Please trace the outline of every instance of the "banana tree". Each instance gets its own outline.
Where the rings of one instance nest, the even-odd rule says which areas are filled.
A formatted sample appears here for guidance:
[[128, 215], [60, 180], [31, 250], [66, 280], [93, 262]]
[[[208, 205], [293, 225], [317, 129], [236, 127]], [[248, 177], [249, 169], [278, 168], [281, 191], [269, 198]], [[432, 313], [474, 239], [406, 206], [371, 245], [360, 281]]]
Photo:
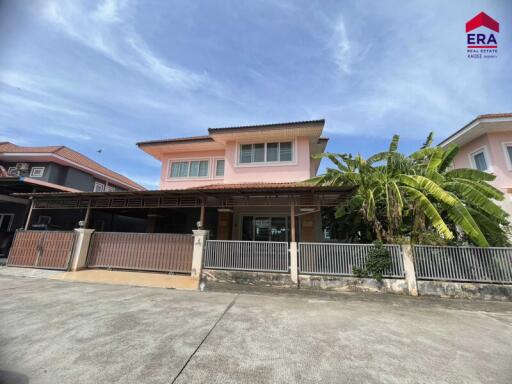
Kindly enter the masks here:
[[481, 246], [489, 246], [488, 236], [499, 242], [507, 241], [503, 229], [508, 223], [507, 215], [494, 201], [504, 199], [504, 194], [488, 183], [494, 179], [493, 175], [476, 170], [468, 169], [449, 170], [450, 165], [457, 152], [456, 146], [445, 149], [431, 146], [434, 137], [431, 133], [422, 147], [411, 155], [406, 156], [398, 152], [399, 135], [394, 136], [387, 151], [378, 153], [366, 159], [359, 155], [325, 153], [319, 156], [328, 158], [335, 167], [328, 167], [324, 175], [313, 178], [308, 182], [319, 185], [357, 186], [356, 191], [346, 205], [338, 210], [339, 215], [357, 211], [372, 229], [377, 240], [391, 241], [397, 236], [409, 236], [414, 241], [422, 231], [434, 230], [439, 237], [448, 241], [454, 239], [456, 229], [462, 232], [475, 244]]

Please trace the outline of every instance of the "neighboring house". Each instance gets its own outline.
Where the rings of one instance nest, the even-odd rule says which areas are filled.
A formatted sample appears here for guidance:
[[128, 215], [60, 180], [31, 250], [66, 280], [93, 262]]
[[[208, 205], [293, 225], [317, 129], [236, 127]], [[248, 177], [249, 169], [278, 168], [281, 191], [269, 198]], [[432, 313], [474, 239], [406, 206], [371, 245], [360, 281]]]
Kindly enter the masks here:
[[453, 162], [454, 168], [470, 168], [477, 169], [494, 174], [496, 178], [491, 184], [505, 193], [506, 197], [504, 201], [500, 203], [507, 212], [512, 215], [512, 113], [506, 113], [502, 114], [488, 114], [479, 116], [459, 130], [448, 137], [439, 144], [443, 148], [453, 144], [459, 145], [460, 149]]
[[[24, 226], [25, 221], [28, 211], [29, 201], [19, 197], [12, 196], [13, 193], [58, 191], [65, 192], [137, 191], [144, 190], [144, 188], [126, 177], [114, 172], [81, 154], [64, 146], [30, 147], [23, 147], [7, 142], [0, 142], [0, 257], [5, 257], [6, 250], [15, 230]], [[49, 216], [43, 214], [33, 226], [54, 229], [60, 229], [58, 223], [52, 223]]]
[[[321, 161], [311, 157], [323, 152], [329, 139], [321, 137], [325, 121], [321, 120], [308, 121], [222, 128], [210, 128], [208, 136], [201, 136], [142, 142], [137, 144], [142, 150], [156, 158], [162, 163], [160, 183], [160, 190], [177, 190], [182, 189], [210, 191], [248, 189], [277, 191], [291, 187], [316, 175]], [[273, 207], [243, 207], [231, 209], [218, 209], [216, 238], [221, 239], [235, 239], [261, 241], [289, 241], [290, 225], [290, 210], [286, 206], [281, 209]], [[320, 210], [309, 209], [298, 215], [296, 232], [303, 241], [323, 241]]]

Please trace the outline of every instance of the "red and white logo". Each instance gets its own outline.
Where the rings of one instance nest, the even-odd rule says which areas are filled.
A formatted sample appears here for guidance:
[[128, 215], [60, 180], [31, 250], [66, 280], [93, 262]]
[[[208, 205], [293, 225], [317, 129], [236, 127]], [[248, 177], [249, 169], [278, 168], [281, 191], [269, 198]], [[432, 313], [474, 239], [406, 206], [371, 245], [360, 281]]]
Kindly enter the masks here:
[[466, 23], [467, 48], [468, 58], [497, 58], [498, 46], [497, 38], [496, 37], [499, 32], [499, 23], [484, 12], [481, 12]]

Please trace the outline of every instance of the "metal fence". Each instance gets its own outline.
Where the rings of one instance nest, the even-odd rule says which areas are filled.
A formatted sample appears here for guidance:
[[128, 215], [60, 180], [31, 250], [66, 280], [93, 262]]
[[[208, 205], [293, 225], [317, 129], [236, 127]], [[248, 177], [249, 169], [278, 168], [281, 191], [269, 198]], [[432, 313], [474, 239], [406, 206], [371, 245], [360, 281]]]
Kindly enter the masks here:
[[487, 248], [471, 247], [422, 246], [414, 246], [413, 250], [416, 275], [418, 279], [433, 280], [467, 281], [478, 282], [512, 283], [512, 248], [505, 248], [491, 247]]
[[[299, 243], [299, 273], [305, 274], [330, 275], [353, 276], [353, 267], [364, 267], [369, 250], [375, 247], [373, 244], [352, 244], [330, 243]], [[389, 252], [392, 259], [392, 268], [384, 275], [388, 277], [403, 277], [404, 273], [403, 260], [400, 245], [384, 245]]]
[[75, 235], [74, 231], [51, 231], [17, 230], [9, 255], [7, 262], [7, 266], [12, 266], [38, 268], [64, 270], [68, 269], [70, 257], [73, 250], [75, 239]]
[[204, 263], [204, 268], [217, 269], [254, 271], [279, 272], [288, 272], [289, 266], [288, 244], [284, 242], [250, 241], [208, 240], [206, 244]]
[[88, 255], [88, 268], [105, 268], [150, 271], [191, 273], [192, 259], [194, 239], [193, 235], [185, 234], [155, 233], [128, 233], [106, 232], [95, 232], [92, 237]]

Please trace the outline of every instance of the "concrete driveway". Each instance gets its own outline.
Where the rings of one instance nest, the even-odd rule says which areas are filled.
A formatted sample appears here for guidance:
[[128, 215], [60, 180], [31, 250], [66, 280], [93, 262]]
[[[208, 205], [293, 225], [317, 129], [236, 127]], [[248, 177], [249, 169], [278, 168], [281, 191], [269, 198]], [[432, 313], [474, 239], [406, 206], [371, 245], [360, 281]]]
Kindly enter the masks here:
[[291, 291], [227, 292], [197, 292], [64, 282], [46, 279], [0, 276], [0, 383], [308, 383], [512, 383], [512, 303], [499, 303], [427, 299], [380, 295], [307, 293]]

